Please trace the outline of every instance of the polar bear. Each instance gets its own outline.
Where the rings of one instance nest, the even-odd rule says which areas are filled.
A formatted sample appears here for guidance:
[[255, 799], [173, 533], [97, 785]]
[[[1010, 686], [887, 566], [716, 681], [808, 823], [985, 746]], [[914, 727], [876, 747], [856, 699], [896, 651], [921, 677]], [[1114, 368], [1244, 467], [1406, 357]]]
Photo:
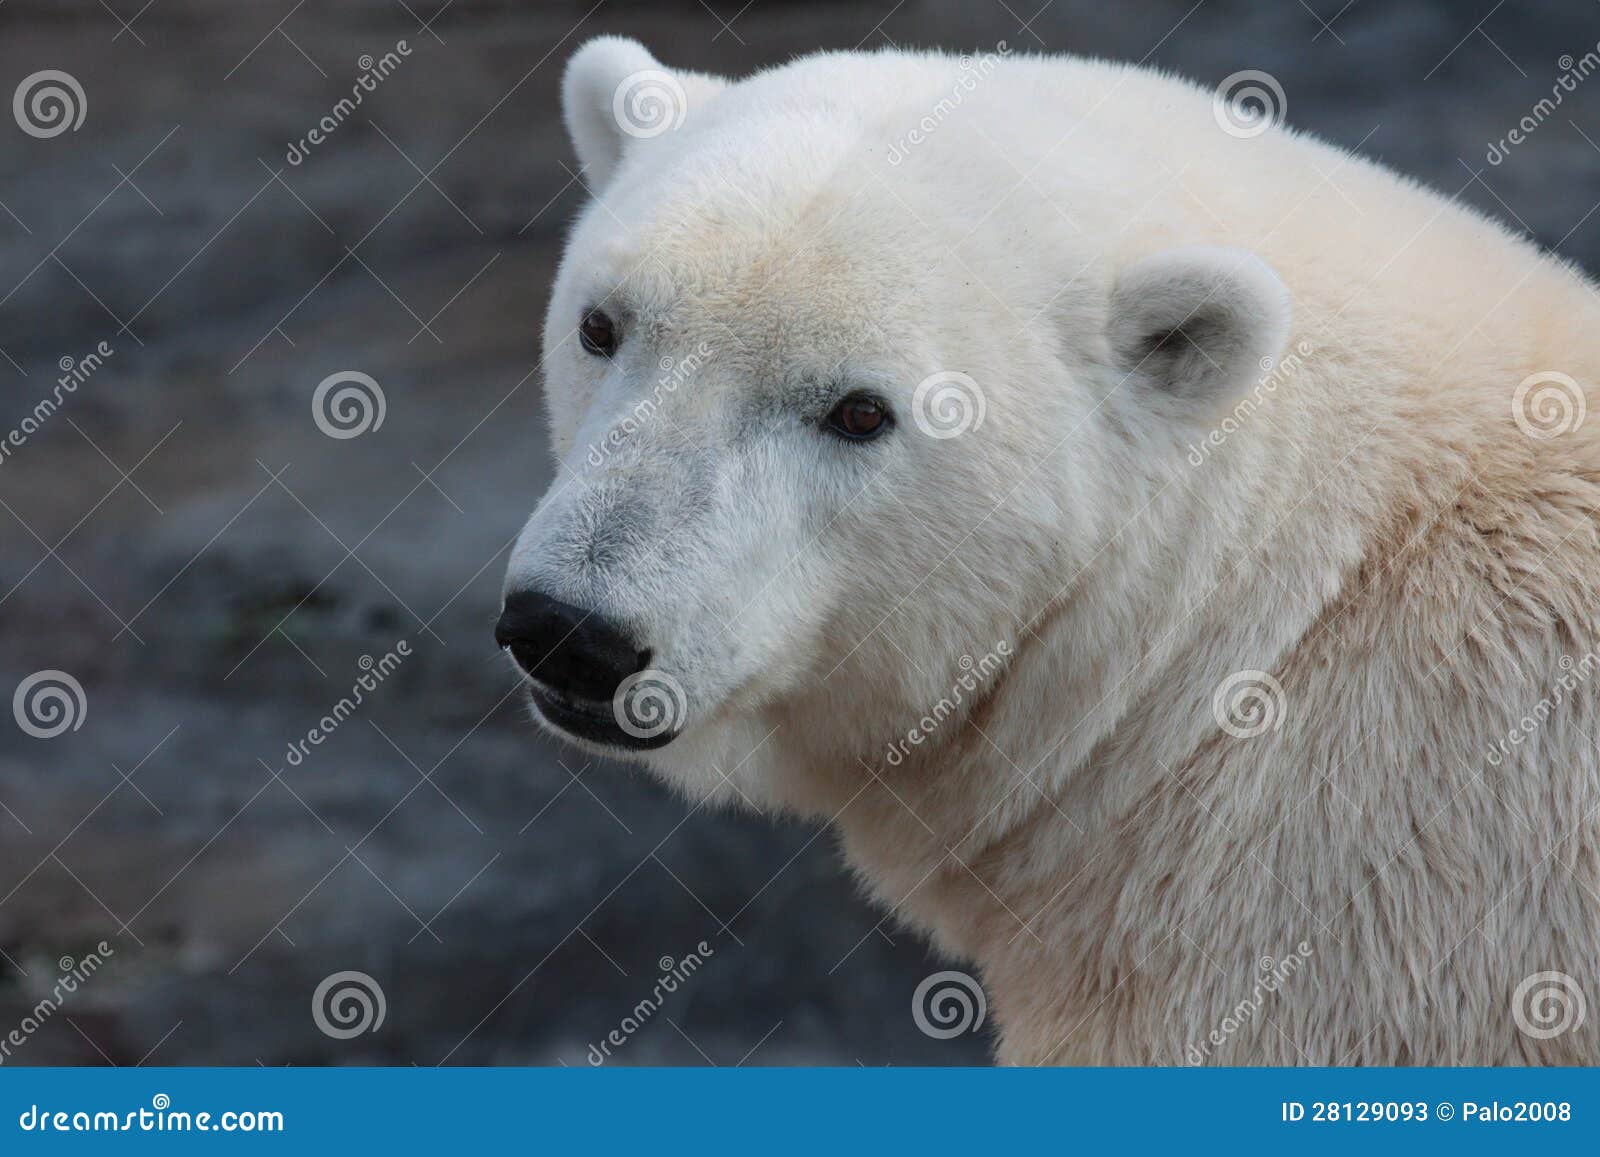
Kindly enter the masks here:
[[642, 761], [691, 799], [813, 817], [833, 825], [849, 863], [893, 918], [924, 931], [981, 978], [1002, 1064], [1496, 1064], [1600, 1062], [1600, 719], [1600, 451], [1588, 412], [1600, 367], [1600, 293], [1580, 272], [1442, 196], [1183, 81], [1135, 66], [1015, 53], [824, 52], [737, 81], [666, 68], [637, 42], [607, 37], [581, 47], [564, 73], [564, 113], [589, 194], [554, 282], [544, 334], [549, 423], [561, 469], [511, 551], [497, 638], [524, 672], [535, 719], [585, 749]]

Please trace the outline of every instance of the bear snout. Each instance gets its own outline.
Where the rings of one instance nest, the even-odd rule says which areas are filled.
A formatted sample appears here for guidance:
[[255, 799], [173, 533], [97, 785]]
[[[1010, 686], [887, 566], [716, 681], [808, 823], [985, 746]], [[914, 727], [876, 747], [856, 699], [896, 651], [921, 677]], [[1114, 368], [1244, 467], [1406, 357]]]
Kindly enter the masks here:
[[496, 644], [510, 652], [517, 665], [532, 678], [563, 695], [589, 701], [610, 702], [621, 682], [649, 666], [651, 651], [637, 647], [623, 630], [594, 611], [566, 603], [540, 591], [527, 590], [510, 593], [495, 628]]

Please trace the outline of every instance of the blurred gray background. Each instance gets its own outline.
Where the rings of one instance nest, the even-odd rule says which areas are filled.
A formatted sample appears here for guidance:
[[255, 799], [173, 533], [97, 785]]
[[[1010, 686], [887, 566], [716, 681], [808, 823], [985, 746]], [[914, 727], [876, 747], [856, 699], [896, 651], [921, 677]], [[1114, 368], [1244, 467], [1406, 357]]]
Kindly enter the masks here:
[[[632, 770], [588, 761], [534, 733], [491, 637], [506, 549], [550, 477], [536, 368], [543, 301], [565, 226], [581, 202], [556, 102], [561, 65], [578, 43], [604, 31], [638, 36], [667, 64], [739, 74], [820, 48], [907, 46], [1068, 52], [1147, 62], [1213, 85], [1242, 68], [1270, 71], [1284, 86], [1290, 123], [1380, 159], [1600, 271], [1600, 79], [1587, 79], [1499, 166], [1484, 156], [1600, 38], [1600, 6], [1590, 0], [1540, 3], [1160, 2], [1126, 5], [1030, 0], [514, 2], [510, 0], [11, 0], [0, 5], [0, 97], [44, 68], [72, 74], [88, 102], [80, 130], [37, 140], [0, 115], [0, 439], [54, 390], [59, 368], [107, 343], [112, 356], [0, 465], [0, 694], [41, 669], [69, 672], [86, 692], [80, 728], [34, 739], [0, 711], [0, 1036], [22, 1021], [70, 958], [106, 939], [116, 956], [5, 1063], [578, 1064], [654, 988], [662, 961], [710, 945], [708, 963], [620, 1048], [612, 1064], [974, 1064], [988, 1056], [983, 1034], [932, 1040], [911, 1019], [912, 990], [943, 962], [861, 900], [825, 832], [694, 810]], [[310, 1015], [317, 983], [343, 969], [370, 973], [388, 999], [383, 1028], [345, 1041], [322, 1034]], [[384, 424], [350, 441], [324, 437], [312, 420], [311, 393], [330, 373], [369, 373], [388, 400]], [[285, 757], [374, 660], [405, 639], [413, 654], [330, 739], [295, 767]], [[286, 152], [400, 39], [412, 53], [328, 140], [292, 166]]]

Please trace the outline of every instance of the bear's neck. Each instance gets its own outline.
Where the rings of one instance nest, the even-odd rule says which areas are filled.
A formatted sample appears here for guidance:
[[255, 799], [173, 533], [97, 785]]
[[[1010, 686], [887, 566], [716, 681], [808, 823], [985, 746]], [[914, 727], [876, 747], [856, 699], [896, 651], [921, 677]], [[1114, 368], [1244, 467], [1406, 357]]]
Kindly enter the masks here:
[[[1061, 605], [1038, 609], [998, 682], [894, 764], [878, 749], [855, 758], [798, 745], [780, 775], [796, 787], [784, 804], [835, 825], [849, 860], [893, 914], [931, 931], [941, 948], [985, 965], [1029, 955], [1043, 910], [1096, 870], [1095, 859], [1161, 778], [1169, 777], [1219, 734], [1213, 700], [1225, 685], [1245, 694], [1282, 665], [1358, 572], [1375, 541], [1390, 537], [1403, 492], [1415, 493], [1419, 483], [1391, 442], [1362, 440], [1377, 415], [1393, 401], [1337, 390], [1339, 367], [1330, 358], [1304, 369], [1294, 388], [1273, 399], [1271, 418], [1231, 432], [1225, 454], [1189, 455], [1206, 430], [1150, 467], [1148, 446], [1129, 453], [1126, 477], [1138, 477], [1141, 490], [1123, 505], [1140, 515], [1108, 528], [1106, 543]], [[921, 715], [927, 705], [903, 704], [897, 717]], [[1437, 477], [1423, 484], [1441, 491], [1451, 480]], [[1360, 407], [1365, 420], [1354, 424], [1347, 411]]]

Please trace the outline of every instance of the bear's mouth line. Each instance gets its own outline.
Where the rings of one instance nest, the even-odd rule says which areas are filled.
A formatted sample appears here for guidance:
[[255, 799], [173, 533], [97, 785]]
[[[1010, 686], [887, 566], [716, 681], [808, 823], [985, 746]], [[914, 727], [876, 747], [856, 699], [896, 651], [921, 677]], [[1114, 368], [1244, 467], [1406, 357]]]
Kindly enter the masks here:
[[540, 719], [553, 730], [570, 737], [605, 746], [632, 751], [653, 750], [664, 746], [677, 737], [680, 729], [672, 728], [657, 734], [640, 734], [624, 729], [617, 717], [611, 702], [579, 698], [553, 688], [530, 677], [527, 681], [530, 699]]

